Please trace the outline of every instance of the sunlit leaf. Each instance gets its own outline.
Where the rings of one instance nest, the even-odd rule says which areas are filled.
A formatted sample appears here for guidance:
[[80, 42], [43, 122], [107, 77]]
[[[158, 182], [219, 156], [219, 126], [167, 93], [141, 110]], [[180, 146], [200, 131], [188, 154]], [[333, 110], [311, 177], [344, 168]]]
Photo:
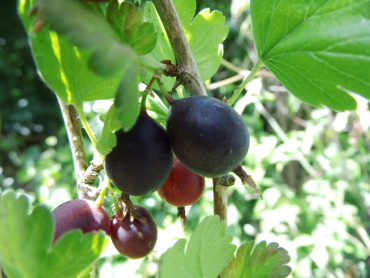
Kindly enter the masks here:
[[150, 116], [160, 123], [164, 126], [166, 126], [166, 122], [168, 113], [168, 109], [164, 104], [157, 94], [153, 93], [152, 93], [154, 97], [150, 95], [149, 95], [146, 100], [146, 108], [149, 116]]
[[370, 99], [370, 0], [346, 0], [342, 1], [332, 0], [303, 1], [293, 0], [251, 0], [251, 11], [253, 31], [259, 59], [269, 68], [288, 90], [302, 100], [316, 106], [324, 105], [337, 110], [356, 109], [356, 102], [347, 92], [354, 92]]
[[30, 206], [28, 198], [24, 195], [17, 196], [14, 192], [9, 191], [2, 196], [0, 202], [0, 245], [1, 265], [9, 277], [17, 277], [38, 278], [42, 277], [59, 278], [67, 278], [76, 277], [86, 269], [90, 267], [93, 262], [98, 259], [106, 244], [108, 239], [104, 232], [82, 234], [82, 230], [77, 230], [71, 231], [65, 234], [52, 246], [54, 230], [54, 222], [52, 214], [48, 209], [42, 206], [37, 206], [29, 213]]
[[[78, 48], [72, 44], [69, 37], [50, 31], [46, 27], [36, 34], [32, 32], [32, 19], [27, 15], [33, 4], [32, 0], [18, 1], [18, 7], [21, 18], [29, 34], [29, 39], [33, 55], [40, 74], [44, 80], [56, 94], [63, 99], [64, 102], [74, 104], [79, 107], [83, 101], [88, 101], [100, 99], [109, 99], [114, 97], [118, 88], [119, 83], [122, 78], [122, 65], [119, 65], [121, 71], [110, 77], [104, 77], [93, 72], [88, 66], [89, 60], [93, 67], [99, 67], [99, 63], [104, 63], [101, 59], [105, 60], [105, 54], [102, 56], [95, 54], [96, 58], [90, 61], [92, 50]], [[92, 15], [100, 20], [101, 16], [92, 11]], [[61, 2], [55, 1], [56, 4]]]
[[171, 248], [164, 253], [161, 257], [159, 265], [159, 278], [175, 277], [180, 278], [190, 277], [195, 278], [213, 278], [218, 276], [231, 259], [237, 247], [230, 244], [232, 240], [232, 235], [225, 235], [226, 231], [226, 221], [220, 221], [219, 216], [208, 216], [195, 229], [189, 241], [185, 251], [186, 239], [181, 239]]
[[[225, 18], [220, 11], [214, 11], [212, 12], [208, 9], [204, 9], [194, 17], [196, 4], [195, 0], [175, 0], [174, 4], [178, 13], [186, 36], [198, 67], [202, 80], [205, 81], [212, 77], [217, 70], [221, 62], [223, 54], [223, 50], [222, 43], [225, 39], [228, 33], [228, 28], [225, 24]], [[148, 55], [158, 61], [167, 60], [171, 60], [172, 63], [176, 63], [170, 43], [164, 28], [155, 9], [154, 5], [150, 2], [146, 2], [144, 10], [145, 16], [149, 22], [153, 23], [158, 33], [158, 39], [154, 50]], [[166, 90], [170, 90], [174, 82], [172, 78], [164, 78]], [[147, 76], [145, 80], [149, 82], [150, 76]]]
[[112, 27], [116, 32], [122, 42], [127, 44], [131, 46], [135, 51], [139, 55], [143, 55], [148, 53], [152, 51], [156, 43], [157, 37], [153, 24], [147, 22], [143, 22], [143, 14], [141, 10], [135, 7], [132, 3], [128, 2], [123, 2], [119, 5], [118, 1], [113, 1], [108, 5], [107, 12], [107, 18]]
[[46, 23], [50, 24], [50, 28], [60, 34], [64, 34], [70, 38], [73, 44], [79, 47], [90, 49], [93, 53], [89, 64], [92, 69], [100, 75], [109, 76], [116, 74], [123, 69], [132, 61], [137, 57], [130, 47], [121, 43], [118, 37], [105, 18], [103, 14], [98, 13], [87, 4], [85, 2], [69, 0], [41, 0], [38, 5], [40, 10], [41, 17]]
[[255, 241], [251, 241], [242, 244], [238, 249], [236, 255], [222, 273], [221, 278], [283, 278], [288, 276], [292, 269], [286, 265], [290, 260], [290, 257], [287, 251], [274, 242], [267, 245], [265, 241], [261, 242], [254, 247]]

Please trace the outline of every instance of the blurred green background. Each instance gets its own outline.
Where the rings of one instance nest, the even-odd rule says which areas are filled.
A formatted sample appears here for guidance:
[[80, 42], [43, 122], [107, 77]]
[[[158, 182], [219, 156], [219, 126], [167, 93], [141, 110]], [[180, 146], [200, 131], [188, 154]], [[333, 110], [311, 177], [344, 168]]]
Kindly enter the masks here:
[[[369, 259], [370, 253], [370, 177], [370, 119], [369, 102], [357, 96], [358, 107], [356, 111], [337, 113], [326, 108], [315, 108], [303, 103], [287, 92], [273, 76], [264, 69], [248, 87], [248, 94], [237, 101], [234, 107], [245, 119], [251, 133], [251, 146], [243, 165], [263, 192], [264, 200], [257, 199], [238, 181], [229, 191], [228, 232], [234, 234], [234, 244], [254, 239], [278, 242], [291, 256], [292, 277], [370, 277]], [[45, 203], [52, 209], [63, 202], [77, 197], [72, 159], [66, 134], [56, 98], [39, 78], [32, 59], [25, 32], [16, 12], [16, 0], [2, 1], [0, 14], [0, 191], [11, 189], [24, 192], [36, 203]], [[157, 194], [133, 198], [133, 202], [147, 207], [155, 217], [160, 230], [158, 242], [154, 253], [144, 260], [127, 260], [116, 252], [110, 243], [100, 259], [101, 277], [135, 277], [154, 277], [160, 255], [179, 238], [188, 237], [202, 218], [213, 213], [213, 200], [211, 180], [207, 180], [206, 190], [201, 200], [187, 210], [188, 227], [185, 233], [176, 219], [177, 209], [163, 203]], [[256, 59], [249, 14], [249, 0], [221, 1], [197, 0], [197, 12], [206, 7], [221, 10], [226, 17], [226, 23], [229, 27], [229, 34], [224, 44], [224, 58], [238, 68], [222, 65], [208, 86], [208, 93], [218, 98], [229, 97], [239, 83], [216, 83], [239, 74], [242, 79], [243, 70], [249, 70]], [[100, 124], [91, 107], [94, 103], [85, 103], [84, 110], [94, 130], [99, 134]], [[85, 144], [90, 159], [93, 152], [87, 138]]]

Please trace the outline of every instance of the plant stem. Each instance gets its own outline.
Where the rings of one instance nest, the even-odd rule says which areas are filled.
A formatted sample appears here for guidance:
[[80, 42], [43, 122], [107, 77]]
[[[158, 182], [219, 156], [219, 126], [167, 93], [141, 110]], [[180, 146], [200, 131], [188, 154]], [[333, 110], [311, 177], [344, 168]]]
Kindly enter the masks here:
[[170, 0], [152, 0], [163, 24], [173, 49], [177, 65], [181, 68], [183, 74], [179, 77], [187, 92], [191, 95], [207, 95], [205, 88], [202, 81], [194, 58], [182, 27], [178, 14], [172, 1]]
[[[184, 33], [181, 23], [173, 3], [171, 0], [152, 0], [160, 17], [172, 46], [175, 56], [177, 64], [182, 70], [184, 73], [180, 78], [182, 83], [189, 95], [202, 95], [206, 96], [207, 94], [202, 81], [189, 45]], [[214, 189], [213, 187], [214, 195], [214, 213], [220, 216], [221, 219], [227, 220], [227, 187], [218, 184], [218, 179], [213, 179]]]
[[146, 111], [146, 101], [147, 97], [145, 94], [142, 98], [140, 108], [140, 112], [142, 112]]
[[77, 184], [84, 183], [83, 175], [88, 165], [84, 145], [80, 124], [78, 117], [77, 111], [73, 105], [68, 105], [61, 99], [57, 96], [58, 101], [59, 103], [66, 128], [68, 137], [70, 143], [74, 166]]
[[[84, 146], [82, 134], [80, 124], [77, 113], [76, 108], [72, 105], [67, 104], [61, 99], [57, 96], [58, 101], [61, 108], [62, 115], [66, 126], [67, 133], [71, 148], [74, 165], [75, 172], [77, 184], [77, 189], [79, 198], [84, 199], [92, 199], [84, 190], [86, 188], [79, 185], [84, 185], [88, 188], [90, 187], [84, 183], [84, 174], [87, 167], [87, 161], [86, 152]], [[93, 271], [89, 274], [91, 274], [91, 278], [99, 278], [99, 264], [98, 259], [93, 265]], [[87, 124], [85, 117], [83, 116], [86, 124]]]
[[227, 223], [227, 214], [228, 194], [228, 187], [220, 184], [219, 181], [220, 178], [214, 178], [213, 181], [214, 202], [214, 214], [219, 216], [221, 220], [225, 220]]
[[263, 64], [259, 59], [248, 76], [238, 87], [233, 93], [233, 94], [229, 99], [227, 103], [230, 105], [231, 105], [234, 103], [241, 93], [245, 88], [248, 83], [252, 80], [259, 70], [263, 65]]

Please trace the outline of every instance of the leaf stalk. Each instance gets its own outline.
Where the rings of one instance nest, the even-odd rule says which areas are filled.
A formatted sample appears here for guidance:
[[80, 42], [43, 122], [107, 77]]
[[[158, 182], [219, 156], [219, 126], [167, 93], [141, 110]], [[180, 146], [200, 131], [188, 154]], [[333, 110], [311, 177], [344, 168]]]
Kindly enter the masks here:
[[78, 112], [81, 123], [90, 139], [90, 140], [94, 146], [95, 149], [96, 143], [96, 139], [90, 126], [87, 121], [83, 111], [82, 105], [78, 105], [80, 106], [76, 106], [77, 112]]
[[230, 106], [234, 103], [241, 93], [245, 88], [247, 84], [251, 81], [258, 72], [261, 67], [263, 66], [263, 62], [259, 60], [257, 62], [250, 73], [247, 77], [237, 88], [233, 93], [231, 97], [229, 98], [227, 102]]

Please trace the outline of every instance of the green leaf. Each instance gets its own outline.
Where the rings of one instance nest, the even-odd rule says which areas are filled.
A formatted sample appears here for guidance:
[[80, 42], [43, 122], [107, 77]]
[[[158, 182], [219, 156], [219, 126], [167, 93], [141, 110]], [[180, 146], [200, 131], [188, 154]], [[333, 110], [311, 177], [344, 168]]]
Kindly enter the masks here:
[[130, 47], [121, 43], [118, 37], [102, 14], [97, 12], [87, 3], [81, 1], [67, 0], [41, 0], [38, 4], [41, 18], [50, 25], [50, 29], [55, 31], [59, 34], [64, 34], [70, 38], [73, 44], [79, 47], [90, 49], [92, 54], [89, 64], [92, 69], [97, 73], [103, 76], [111, 76], [117, 74], [135, 59], [137, 59], [136, 55]]
[[166, 122], [168, 113], [168, 109], [162, 101], [158, 95], [153, 92], [152, 93], [154, 97], [152, 97], [149, 93], [149, 95], [146, 100], [146, 108], [149, 115], [164, 126], [166, 126]]
[[98, 100], [94, 102], [92, 109], [95, 113], [99, 114], [99, 119], [104, 123], [108, 112], [113, 103], [113, 101], [111, 100]]
[[81, 272], [90, 267], [93, 262], [98, 259], [106, 244], [108, 239], [104, 232], [94, 233], [90, 233], [83, 235], [81, 231], [77, 230], [69, 232], [64, 235], [52, 246], [52, 242], [54, 231], [54, 222], [52, 214], [48, 209], [42, 206], [36, 206], [29, 215], [29, 200], [24, 194], [17, 197], [14, 192], [9, 191], [3, 195], [0, 201], [0, 227], [4, 227], [0, 231], [0, 253], [2, 266], [9, 277], [46, 278], [69, 278], [78, 276]]
[[57, 241], [48, 257], [43, 259], [46, 267], [43, 277], [75, 277], [80, 273], [90, 267], [93, 262], [98, 259], [109, 239], [103, 231], [96, 233], [89, 233], [83, 234], [81, 230], [77, 230], [71, 231], [65, 234], [59, 239]]
[[[224, 41], [228, 33], [228, 28], [225, 24], [225, 18], [220, 11], [213, 11], [212, 14], [208, 8], [203, 10], [193, 18], [195, 10], [196, 4], [195, 0], [175, 0], [174, 4], [178, 13], [186, 36], [189, 42], [190, 47], [193, 54], [203, 81], [210, 79], [216, 72], [221, 62], [223, 54], [222, 42]], [[158, 61], [166, 60], [170, 60], [175, 63], [174, 55], [168, 38], [154, 6], [151, 2], [146, 2], [144, 10], [145, 16], [149, 22], [153, 23], [158, 33], [158, 38], [156, 46], [148, 56]], [[173, 78], [162, 78], [165, 82], [165, 87], [168, 91], [173, 87]], [[145, 79], [148, 83], [149, 76]]]
[[[153, 24], [155, 29], [158, 34], [157, 42], [153, 50], [147, 56], [157, 61], [170, 60], [174, 64], [176, 63], [174, 55], [168, 38], [159, 16], [156, 11], [155, 7], [153, 3], [147, 0], [144, 7], [144, 14], [147, 21]], [[175, 81], [175, 78], [171, 77], [162, 76], [162, 80], [164, 83], [164, 87], [169, 91], [171, 90]], [[151, 78], [152, 78], [152, 74], [143, 76], [146, 83], [148, 84]], [[158, 84], [153, 84], [153, 88], [159, 89]]]
[[217, 277], [228, 263], [236, 250], [236, 246], [230, 244], [232, 240], [232, 235], [225, 235], [226, 231], [226, 221], [220, 221], [219, 216], [209, 216], [204, 219], [196, 228], [191, 237], [185, 252], [186, 239], [180, 239], [173, 247], [168, 250], [161, 256], [159, 264], [159, 278], [175, 277], [180, 278], [190, 277], [195, 278], [213, 278]]
[[122, 73], [117, 74], [117, 76], [109, 77], [102, 77], [90, 70], [87, 64], [91, 55], [91, 51], [78, 48], [73, 45], [67, 37], [48, 30], [45, 28], [36, 34], [32, 32], [32, 22], [27, 15], [33, 4], [33, 0], [23, 0], [18, 2], [18, 10], [26, 29], [30, 34], [29, 39], [34, 59], [41, 75], [44, 80], [57, 95], [66, 103], [74, 103], [77, 107], [81, 105], [82, 101], [90, 101], [98, 99], [107, 99], [114, 98], [120, 81], [122, 77]]
[[100, 136], [97, 141], [96, 148], [103, 155], [107, 155], [116, 145], [116, 137], [113, 133], [121, 128], [127, 132], [133, 127], [136, 122], [139, 112], [140, 103], [139, 102], [140, 93], [138, 88], [140, 80], [139, 79], [139, 65], [137, 60], [127, 68], [123, 79], [118, 89], [113, 105], [111, 105], [107, 113], [103, 112], [101, 120], [105, 122]]
[[259, 59], [270, 69], [286, 88], [303, 101], [315, 106], [325, 105], [333, 109], [339, 110], [356, 109], [356, 102], [348, 92], [354, 92], [370, 99], [370, 0], [345, 0], [341, 1], [331, 0], [304, 1], [276, 0], [251, 0], [251, 12], [253, 31]]
[[90, 278], [91, 276], [89, 272], [92, 272], [93, 269], [92, 268], [88, 269], [84, 274], [84, 272], [77, 277], [78, 278]]
[[[225, 39], [228, 33], [228, 26], [225, 25], [225, 18], [220, 11], [214, 11], [212, 12], [208, 9], [204, 9], [197, 15], [191, 23], [185, 24], [183, 23], [185, 34], [189, 41], [190, 46], [199, 70], [202, 80], [205, 81], [211, 78], [216, 72], [221, 62], [223, 55], [223, 47], [222, 43]], [[181, 2], [179, 0], [174, 2], [176, 6]]]
[[107, 114], [103, 115], [104, 125], [100, 136], [97, 141], [96, 148], [103, 155], [107, 155], [116, 145], [116, 137], [113, 133], [121, 128], [127, 132], [133, 127], [137, 119], [139, 111], [139, 100], [140, 94], [138, 89], [139, 79], [139, 66], [137, 61], [129, 66], [126, 71], [123, 79], [119, 87], [114, 103], [110, 107]]
[[255, 243], [253, 240], [242, 244], [238, 249], [236, 255], [224, 270], [221, 275], [222, 278], [281, 278], [286, 277], [291, 273], [291, 268], [286, 265], [290, 260], [290, 257], [285, 249], [281, 248], [277, 243], [273, 242], [268, 245], [267, 246], [266, 241], [262, 241], [253, 248]]
[[127, 44], [131, 46], [135, 51], [139, 55], [144, 55], [152, 51], [156, 43], [157, 37], [153, 24], [146, 22], [143, 23], [143, 14], [141, 10], [135, 7], [132, 3], [128, 2], [123, 2], [119, 5], [118, 1], [113, 1], [108, 5], [107, 12], [107, 18], [112, 27], [116, 32], [122, 42]]
[[138, 59], [128, 67], [126, 71], [115, 98], [114, 105], [117, 110], [119, 119], [120, 127], [122, 127], [125, 132], [131, 129], [135, 123], [138, 115], [139, 109], [139, 100], [140, 95], [138, 87], [140, 82], [139, 77], [139, 66]]
[[111, 105], [104, 119], [104, 125], [101, 134], [98, 139], [97, 142], [96, 147], [99, 153], [103, 155], [106, 155], [111, 152], [114, 147], [116, 146], [117, 142], [114, 132], [120, 129], [122, 126], [120, 122], [119, 116], [119, 112], [115, 105]]

